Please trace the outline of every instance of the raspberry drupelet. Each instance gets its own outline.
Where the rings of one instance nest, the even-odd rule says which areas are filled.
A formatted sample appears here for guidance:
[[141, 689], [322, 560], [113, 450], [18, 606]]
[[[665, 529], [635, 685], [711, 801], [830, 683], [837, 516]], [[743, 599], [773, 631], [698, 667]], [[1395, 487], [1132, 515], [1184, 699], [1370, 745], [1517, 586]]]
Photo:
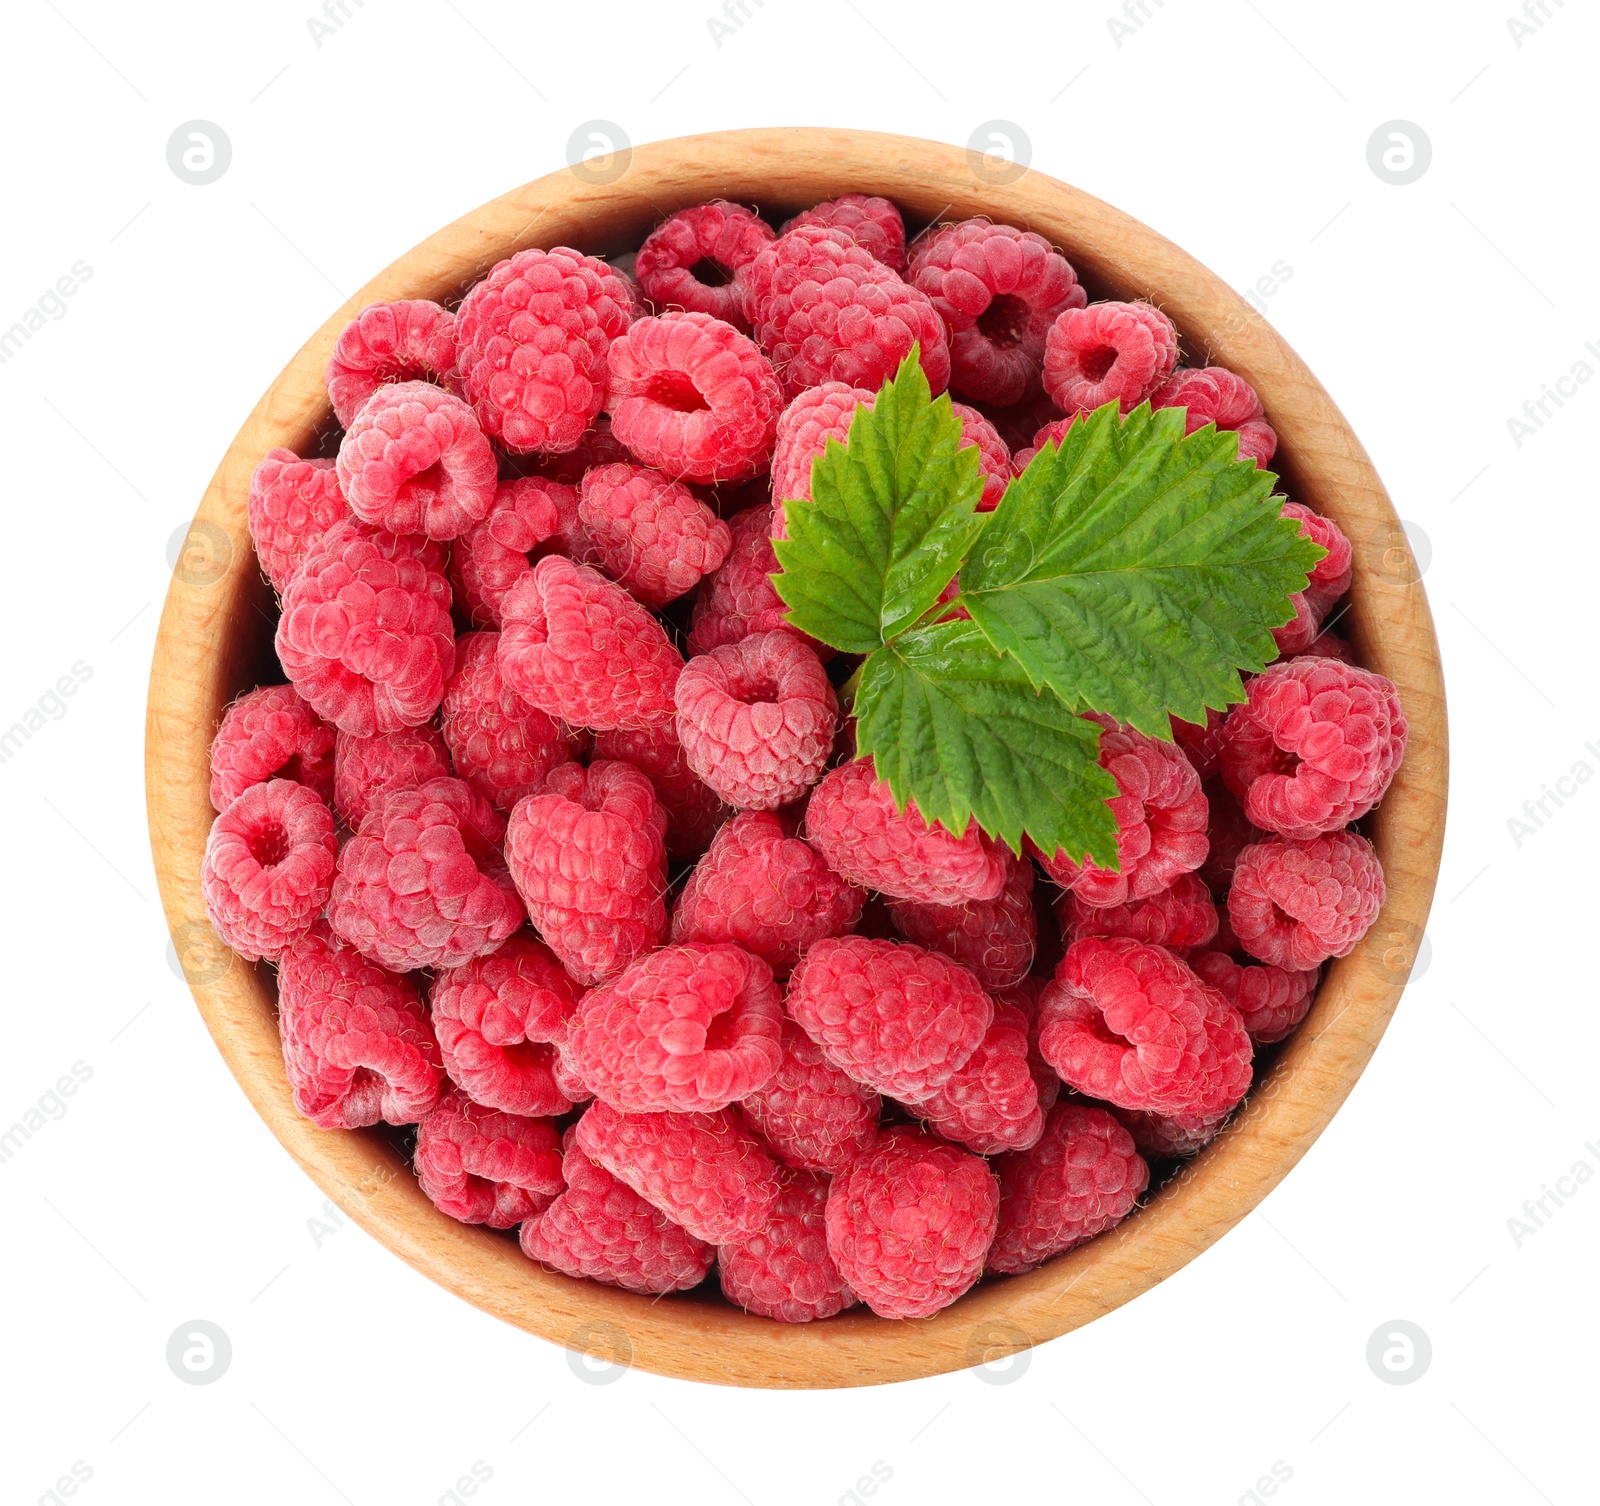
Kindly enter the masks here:
[[363, 403], [382, 385], [428, 380], [459, 397], [462, 388], [456, 373], [455, 316], [435, 302], [419, 299], [372, 303], [364, 307], [340, 333], [325, 370], [325, 383], [338, 423], [348, 430]]
[[577, 518], [604, 571], [647, 607], [660, 609], [688, 592], [725, 561], [732, 543], [730, 528], [684, 485], [645, 465], [617, 464], [590, 468], [583, 478]]
[[552, 1120], [511, 1114], [475, 1103], [454, 1088], [445, 1088], [436, 1106], [419, 1121], [414, 1163], [421, 1188], [440, 1210], [458, 1221], [501, 1229], [514, 1227], [543, 1210], [564, 1188], [558, 1135]]
[[1033, 902], [1034, 872], [1030, 861], [1002, 853], [1007, 872], [1004, 888], [994, 900], [947, 904], [930, 904], [890, 899], [888, 906], [896, 931], [907, 940], [940, 952], [970, 969], [986, 989], [1003, 989], [1017, 984], [1027, 975], [1035, 957], [1038, 926]]
[[771, 1078], [741, 1103], [743, 1119], [758, 1132], [777, 1159], [785, 1165], [836, 1174], [877, 1141], [881, 1102], [879, 1095], [832, 1064], [819, 1047], [793, 1020], [786, 1017], [782, 1025], [780, 1064]]
[[1246, 847], [1239, 855], [1228, 897], [1228, 916], [1242, 949], [1262, 962], [1294, 971], [1311, 969], [1330, 958], [1348, 955], [1374, 922], [1385, 897], [1384, 874], [1370, 842], [1355, 832], [1341, 831], [1305, 840], [1274, 838]]
[[704, 313], [747, 333], [748, 327], [734, 282], [734, 274], [775, 238], [775, 232], [749, 208], [722, 200], [683, 209], [660, 223], [640, 245], [634, 268], [641, 294], [660, 311], [674, 309]]
[[335, 734], [289, 684], [258, 687], [238, 697], [226, 710], [211, 745], [209, 794], [214, 810], [222, 811], [247, 788], [275, 777], [305, 785], [326, 801], [333, 796]]
[[717, 1259], [721, 1287], [728, 1300], [750, 1312], [782, 1322], [808, 1322], [830, 1317], [855, 1304], [857, 1300], [827, 1250], [825, 1211], [830, 1185], [829, 1178], [812, 1171], [785, 1169], [779, 1172], [780, 1195], [768, 1223], [752, 1235], [720, 1247]]
[[1043, 386], [1065, 415], [1090, 412], [1114, 400], [1125, 415], [1167, 381], [1176, 363], [1178, 348], [1176, 331], [1167, 316], [1149, 303], [1101, 302], [1061, 313], [1049, 330], [1043, 357]]
[[1254, 460], [1263, 470], [1274, 455], [1277, 441], [1275, 432], [1266, 421], [1260, 399], [1248, 381], [1220, 367], [1178, 368], [1149, 396], [1154, 409], [1181, 407], [1186, 409], [1185, 434], [1191, 434], [1210, 422], [1220, 431], [1237, 434], [1238, 452], [1240, 460]]
[[262, 571], [280, 598], [311, 546], [335, 524], [352, 515], [341, 488], [334, 460], [302, 459], [289, 450], [277, 447], [268, 452], [252, 473], [247, 504], [248, 527]]
[[339, 816], [351, 833], [358, 830], [375, 801], [391, 790], [416, 787], [438, 777], [452, 777], [454, 773], [447, 746], [436, 727], [425, 725], [360, 738], [343, 732], [336, 734], [333, 803]]
[[844, 231], [875, 259], [903, 276], [908, 268], [905, 226], [898, 207], [884, 197], [850, 193], [816, 205], [796, 215], [782, 226], [782, 235], [803, 225], [814, 225]]
[[512, 586], [540, 557], [553, 553], [577, 557], [586, 547], [578, 528], [578, 494], [576, 488], [540, 477], [524, 477], [498, 483], [489, 512], [454, 541], [451, 552], [451, 576], [458, 604], [476, 627], [500, 628], [502, 602]]

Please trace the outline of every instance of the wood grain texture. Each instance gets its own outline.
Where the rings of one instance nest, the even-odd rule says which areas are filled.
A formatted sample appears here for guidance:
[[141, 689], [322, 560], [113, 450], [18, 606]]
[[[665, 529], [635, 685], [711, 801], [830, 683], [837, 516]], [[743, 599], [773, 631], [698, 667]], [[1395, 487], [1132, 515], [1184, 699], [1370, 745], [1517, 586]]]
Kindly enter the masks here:
[[[307, 1173], [347, 1214], [424, 1274], [491, 1314], [556, 1342], [622, 1356], [653, 1372], [717, 1383], [769, 1387], [849, 1386], [908, 1379], [969, 1366], [1065, 1333], [1124, 1303], [1183, 1266], [1245, 1216], [1296, 1163], [1337, 1110], [1372, 1053], [1399, 1000], [1431, 902], [1444, 830], [1447, 749], [1444, 693], [1432, 620], [1394, 510], [1366, 454], [1329, 396], [1271, 327], [1213, 274], [1151, 230], [1090, 196], [1030, 169], [1012, 184], [991, 184], [961, 148], [875, 133], [794, 128], [728, 132], [640, 146], [615, 184], [592, 184], [564, 170], [498, 198], [429, 238], [360, 290], [303, 347], [257, 405], [223, 459], [197, 511], [190, 548], [167, 597], [154, 658], [147, 715], [147, 795], [152, 846], [167, 919], [206, 1026], [253, 1106]], [[708, 1297], [650, 1300], [546, 1272], [524, 1259], [510, 1239], [453, 1222], [433, 1208], [381, 1133], [318, 1131], [294, 1111], [279, 1052], [272, 971], [244, 963], [216, 941], [205, 919], [198, 878], [211, 812], [207, 797], [209, 741], [227, 703], [270, 665], [270, 599], [256, 568], [246, 528], [247, 484], [256, 461], [275, 444], [308, 454], [332, 425], [321, 372], [340, 328], [366, 302], [396, 297], [453, 297], [514, 249], [565, 244], [600, 255], [630, 249], [663, 214], [714, 197], [756, 204], [772, 218], [846, 191], [881, 193], [900, 204], [911, 221], [981, 215], [1036, 230], [1064, 249], [1094, 297], [1150, 297], [1174, 318], [1191, 365], [1213, 359], [1253, 383], [1279, 436], [1286, 491], [1335, 519], [1356, 545], [1352, 606], [1341, 623], [1368, 665], [1395, 681], [1411, 727], [1408, 757], [1370, 828], [1389, 881], [1380, 921], [1351, 956], [1331, 966], [1311, 1013], [1228, 1130], [1121, 1227], [1023, 1277], [987, 1282], [932, 1319], [894, 1323], [858, 1310], [821, 1324], [786, 1326], [750, 1316]]]

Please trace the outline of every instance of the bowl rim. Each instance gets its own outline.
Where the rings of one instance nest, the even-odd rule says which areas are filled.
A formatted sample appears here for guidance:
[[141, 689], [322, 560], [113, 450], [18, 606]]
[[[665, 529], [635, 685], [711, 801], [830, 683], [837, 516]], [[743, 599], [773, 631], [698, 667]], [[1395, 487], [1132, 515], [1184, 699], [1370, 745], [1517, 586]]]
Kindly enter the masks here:
[[[1442, 847], [1448, 770], [1444, 687], [1431, 614], [1399, 520], [1369, 459], [1327, 392], [1255, 308], [1199, 263], [1137, 220], [1031, 167], [1019, 172], [969, 149], [893, 134], [783, 126], [715, 132], [640, 145], [597, 163], [550, 173], [482, 205], [409, 250], [336, 310], [274, 380], [231, 443], [201, 501], [166, 599], [153, 657], [146, 725], [146, 790], [152, 849], [167, 925], [201, 1015], [228, 1067], [275, 1136], [337, 1207], [423, 1274], [486, 1312], [551, 1341], [665, 1375], [713, 1383], [776, 1388], [853, 1386], [912, 1379], [989, 1362], [1070, 1331], [1127, 1302], [1191, 1261], [1257, 1206], [1320, 1135], [1363, 1070], [1397, 1005], [1427, 922]], [[631, 249], [647, 227], [680, 207], [721, 197], [785, 214], [845, 192], [881, 193], [922, 221], [983, 216], [1037, 231], [1061, 248], [1098, 296], [1150, 298], [1169, 312], [1192, 358], [1225, 366], [1253, 383], [1281, 440], [1284, 490], [1336, 520], [1356, 545], [1350, 607], [1342, 624], [1364, 663], [1395, 682], [1411, 729], [1407, 757], [1370, 827], [1389, 888], [1379, 921], [1351, 955], [1330, 965], [1311, 1012], [1223, 1133], [1116, 1229], [1021, 1276], [986, 1281], [931, 1319], [894, 1322], [857, 1309], [822, 1323], [786, 1326], [695, 1296], [660, 1301], [549, 1272], [524, 1258], [512, 1239], [453, 1221], [430, 1204], [394, 1147], [376, 1131], [319, 1131], [295, 1111], [282, 1064], [271, 970], [245, 963], [217, 941], [207, 922], [198, 879], [209, 822], [208, 749], [221, 709], [267, 667], [246, 629], [271, 603], [247, 536], [246, 501], [253, 466], [275, 444], [308, 454], [333, 423], [321, 375], [337, 334], [356, 310], [373, 300], [454, 296], [513, 250], [568, 244], [601, 256]]]

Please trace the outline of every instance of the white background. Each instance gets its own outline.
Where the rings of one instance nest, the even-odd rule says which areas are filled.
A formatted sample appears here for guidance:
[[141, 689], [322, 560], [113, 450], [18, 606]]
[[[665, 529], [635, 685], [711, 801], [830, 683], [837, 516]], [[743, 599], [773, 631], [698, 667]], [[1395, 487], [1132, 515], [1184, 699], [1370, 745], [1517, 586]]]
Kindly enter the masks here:
[[[880, 1506], [1025, 1498], [1180, 1506], [1241, 1501], [1278, 1462], [1280, 1503], [1591, 1501], [1598, 1186], [1587, 1182], [1518, 1246], [1507, 1222], [1580, 1159], [1600, 1169], [1592, 872], [1600, 789], [1586, 784], [1518, 844], [1507, 821], [1581, 759], [1600, 771], [1591, 616], [1595, 573], [1594, 383], [1517, 444], [1506, 422], [1600, 342], [1594, 271], [1594, 11], [1572, 0], [1514, 39], [1508, 1], [1143, 0], [1148, 19], [1113, 39], [1109, 0], [937, 7], [894, 0], [743, 0], [749, 16], [717, 46], [706, 0], [523, 6], [504, 0], [369, 0], [316, 46], [305, 0], [240, 5], [19, 0], [5, 8], [0, 328], [82, 260], [93, 274], [0, 369], [5, 545], [0, 727], [20, 718], [79, 660], [93, 675], [0, 770], [7, 955], [0, 1126], [21, 1115], [79, 1061], [93, 1074], [0, 1171], [4, 1209], [0, 1486], [27, 1506], [79, 1463], [82, 1502], [438, 1503], [478, 1463], [483, 1506], [573, 1499], [834, 1504], [878, 1464]], [[564, 1352], [498, 1323], [426, 1282], [352, 1226], [315, 1238], [322, 1199], [260, 1124], [221, 1063], [168, 956], [144, 829], [140, 758], [146, 675], [174, 535], [258, 393], [345, 295], [426, 234], [498, 192], [563, 165], [574, 128], [604, 117], [638, 141], [748, 124], [847, 124], [961, 142], [994, 116], [1022, 125], [1035, 163], [1155, 225], [1243, 291], [1278, 261], [1290, 267], [1267, 312], [1332, 391], [1377, 461], [1424, 561], [1452, 698], [1452, 812], [1426, 966], [1348, 1105], [1261, 1211], [1171, 1280], [1112, 1316], [1036, 1351], [1007, 1385], [966, 1373], [864, 1392], [780, 1394], [703, 1387], [632, 1372], [604, 1387], [577, 1378]], [[194, 1317], [221, 1325], [234, 1357], [217, 1384], [180, 1385], [163, 1357], [169, 1333]], [[223, 126], [234, 158], [219, 182], [196, 188], [167, 168], [168, 136], [196, 117]], [[1366, 1365], [1368, 1335], [1396, 1317], [1422, 1326], [1434, 1357], [1415, 1384], [1384, 1385]], [[1422, 126], [1434, 155], [1420, 181], [1393, 187], [1368, 169], [1368, 137], [1396, 117]]]

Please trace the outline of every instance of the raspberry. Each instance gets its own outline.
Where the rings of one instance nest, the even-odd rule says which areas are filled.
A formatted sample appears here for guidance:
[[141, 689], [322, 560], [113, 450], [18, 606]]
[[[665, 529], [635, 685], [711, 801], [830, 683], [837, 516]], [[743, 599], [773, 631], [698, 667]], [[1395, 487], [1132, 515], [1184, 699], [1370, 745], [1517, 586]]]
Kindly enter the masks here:
[[912, 245], [907, 280], [929, 296], [949, 332], [952, 388], [978, 400], [1006, 406], [1018, 403], [1039, 389], [1047, 336], [1059, 314], [1083, 307], [1088, 298], [1071, 265], [1040, 235], [977, 218], [928, 228]]
[[657, 309], [677, 309], [704, 313], [745, 332], [748, 328], [732, 275], [776, 237], [771, 227], [742, 205], [718, 201], [683, 209], [658, 225], [641, 244], [634, 266], [641, 292]]
[[593, 467], [584, 476], [577, 518], [606, 572], [646, 606], [659, 609], [689, 591], [724, 562], [732, 543], [729, 527], [686, 487], [645, 466], [619, 464]]
[[1350, 586], [1353, 572], [1353, 545], [1335, 522], [1300, 504], [1285, 501], [1280, 515], [1297, 519], [1301, 525], [1301, 533], [1328, 551], [1312, 569], [1304, 595], [1313, 615], [1320, 621]]
[[833, 1179], [824, 1215], [828, 1248], [843, 1278], [876, 1315], [886, 1318], [926, 1318], [953, 1302], [977, 1281], [997, 1228], [999, 1188], [985, 1160], [904, 1125], [887, 1131], [878, 1144]]
[[1182, 1159], [1196, 1153], [1216, 1137], [1232, 1110], [1210, 1115], [1186, 1115], [1166, 1116], [1144, 1111], [1118, 1109], [1114, 1111], [1116, 1120], [1128, 1131], [1141, 1155], [1150, 1159]]
[[248, 526], [262, 571], [280, 597], [310, 548], [336, 523], [352, 516], [332, 460], [302, 460], [284, 447], [270, 450], [252, 473], [247, 504]]
[[1276, 452], [1277, 434], [1265, 420], [1261, 401], [1250, 383], [1221, 367], [1177, 368], [1150, 396], [1153, 409], [1185, 407], [1185, 434], [1191, 434], [1210, 422], [1220, 432], [1237, 433], [1239, 460], [1252, 459], [1263, 470]]
[[1148, 397], [1171, 375], [1178, 355], [1177, 335], [1168, 316], [1148, 303], [1102, 302], [1062, 313], [1048, 331], [1043, 360], [1043, 386], [1065, 415], [1092, 411], [1114, 400], [1124, 415]]
[[333, 794], [335, 733], [311, 709], [291, 685], [261, 686], [237, 698], [224, 714], [210, 748], [210, 799], [215, 810], [222, 811], [247, 788], [275, 777], [303, 784], [327, 801]]
[[820, 1047], [791, 1019], [785, 1018], [782, 1025], [780, 1066], [764, 1086], [744, 1100], [740, 1108], [746, 1121], [761, 1135], [778, 1160], [790, 1166], [836, 1174], [877, 1141], [881, 1101], [877, 1093], [852, 1079], [826, 1059]]
[[495, 952], [436, 974], [431, 990], [431, 1012], [444, 1066], [451, 1079], [479, 1105], [517, 1115], [536, 1116], [565, 1114], [574, 1101], [556, 1081], [557, 1042], [564, 1039], [568, 1019], [577, 1006], [580, 990], [559, 966], [550, 950], [526, 932], [517, 932]]
[[782, 235], [804, 225], [815, 225], [843, 231], [875, 259], [899, 274], [905, 274], [907, 266], [906, 237], [904, 222], [897, 207], [885, 198], [850, 192], [801, 212], [783, 225]]
[[1354, 650], [1349, 642], [1326, 628], [1324, 628], [1306, 651], [1307, 656], [1336, 659], [1353, 666], [1358, 663]]
[[1320, 968], [1293, 971], [1269, 965], [1241, 965], [1220, 951], [1203, 951], [1189, 958], [1190, 967], [1206, 982], [1220, 991], [1239, 1011], [1253, 1043], [1257, 1047], [1281, 1041], [1307, 1016], [1320, 978]]
[[1205, 781], [1204, 787], [1210, 812], [1210, 824], [1208, 830], [1209, 853], [1199, 872], [1219, 903], [1226, 897], [1239, 853], [1246, 847], [1265, 838], [1268, 834], [1251, 823], [1245, 816], [1239, 803], [1218, 777]]
[[1073, 941], [1040, 1003], [1040, 1044], [1044, 1055], [1069, 1087], [1122, 1107], [1171, 1114], [1213, 1114], [1233, 1107], [1250, 1087], [1252, 1050], [1241, 1019], [1231, 1004], [1165, 948], [1124, 938]]
[[710, 483], [744, 480], [763, 470], [770, 458], [782, 396], [770, 362], [755, 343], [731, 325], [702, 313], [680, 313], [640, 319], [612, 346], [609, 355], [609, 404], [614, 435], [640, 460], [671, 477]]
[[1032, 899], [1034, 875], [1031, 863], [1002, 854], [1007, 872], [1004, 889], [994, 900], [947, 904], [931, 904], [893, 900], [888, 905], [896, 931], [910, 941], [939, 952], [970, 969], [986, 989], [1007, 988], [1023, 980], [1032, 965], [1037, 941], [1037, 922]]
[[980, 402], [975, 405], [989, 420], [1013, 454], [1032, 445], [1035, 436], [1043, 426], [1063, 417], [1041, 387], [1018, 404], [1003, 407]]
[[542, 458], [540, 472], [542, 476], [557, 483], [574, 488], [580, 484], [583, 474], [593, 466], [629, 461], [630, 453], [613, 434], [609, 418], [601, 414], [585, 432], [574, 449]]
[[1408, 728], [1393, 684], [1383, 677], [1336, 660], [1302, 657], [1272, 666], [1249, 682], [1246, 702], [1233, 710], [1226, 725], [1221, 762], [1222, 775], [1255, 825], [1284, 836], [1303, 839], [1338, 829], [1368, 813], [1384, 795], [1404, 755]]
[[438, 777], [450, 777], [453, 773], [449, 753], [439, 732], [431, 724], [367, 737], [355, 737], [343, 732], [336, 734], [333, 801], [336, 810], [349, 831], [356, 832], [379, 797], [393, 790], [416, 787]]
[[358, 1128], [384, 1121], [395, 1125], [415, 1123], [436, 1105], [441, 1087], [440, 1057], [428, 1017], [409, 980], [391, 974], [341, 942], [321, 924], [288, 946], [278, 964], [279, 1024], [286, 1070], [297, 1109], [320, 1128]]
[[722, 825], [708, 851], [689, 876], [672, 914], [673, 941], [732, 942], [766, 961], [778, 978], [786, 977], [807, 947], [815, 942], [853, 930], [866, 895], [834, 874], [807, 843], [787, 833], [778, 815], [747, 810]]
[[657, 621], [624, 590], [594, 570], [551, 555], [521, 577], [502, 602], [503, 627], [499, 649], [499, 667], [504, 682], [534, 706], [574, 726], [600, 730], [646, 726], [671, 719], [675, 710], [671, 694], [684, 661]]
[[505, 595], [532, 564], [549, 552], [575, 556], [579, 551], [577, 489], [538, 477], [525, 477], [499, 483], [489, 512], [456, 540], [451, 551], [451, 576], [459, 605], [476, 626], [498, 628], [502, 625], [501, 608]]
[[657, 1294], [690, 1289], [702, 1281], [714, 1261], [716, 1248], [690, 1234], [569, 1144], [562, 1164], [568, 1187], [542, 1214], [525, 1222], [520, 1231], [521, 1248], [529, 1258], [574, 1277], [587, 1278], [638, 1293]]
[[598, 1099], [578, 1121], [574, 1141], [579, 1149], [692, 1234], [717, 1245], [748, 1238], [762, 1228], [774, 1214], [779, 1195], [778, 1168], [736, 1114], [726, 1109], [705, 1113], [660, 1112], [624, 1114]]
[[1369, 841], [1354, 832], [1342, 831], [1306, 840], [1270, 839], [1245, 848], [1240, 854], [1228, 898], [1228, 917], [1244, 950], [1261, 962], [1295, 971], [1310, 970], [1329, 958], [1347, 955], [1371, 926], [1385, 898], [1384, 873]]
[[453, 967], [497, 949], [520, 925], [524, 916], [500, 853], [505, 823], [487, 802], [459, 779], [437, 778], [415, 788], [393, 790], [378, 798], [360, 829], [342, 848], [328, 910], [329, 925], [340, 937], [392, 971]]
[[1039, 1106], [1046, 1114], [1059, 1098], [1062, 1087], [1061, 1079], [1043, 1056], [1038, 1044], [1039, 1024], [1039, 998], [1050, 980], [1049, 974], [1033, 973], [1019, 984], [994, 994], [996, 1006], [1006, 1005], [1021, 1011], [1028, 1025], [1028, 1064], [1038, 1095]]
[[720, 1247], [717, 1260], [721, 1287], [728, 1300], [748, 1311], [783, 1322], [798, 1323], [827, 1318], [855, 1304], [857, 1300], [828, 1252], [824, 1221], [830, 1179], [815, 1172], [785, 1169], [779, 1173], [780, 1193], [769, 1222], [751, 1236]]
[[506, 835], [506, 858], [531, 920], [567, 971], [584, 986], [602, 982], [660, 943], [666, 935], [666, 867], [663, 840], [667, 820], [647, 777], [629, 764], [604, 759], [584, 768], [572, 762], [555, 767], [542, 790], [524, 798], [512, 812]]
[[1091, 906], [1070, 890], [1057, 901], [1057, 911], [1063, 933], [1075, 941], [1088, 937], [1123, 937], [1175, 949], [1201, 947], [1212, 941], [1218, 930], [1218, 914], [1206, 884], [1194, 873], [1181, 874], [1170, 887], [1154, 895], [1115, 906]]
[[453, 1089], [444, 1090], [436, 1107], [419, 1120], [414, 1166], [423, 1191], [441, 1211], [462, 1222], [502, 1229], [513, 1227], [541, 1212], [564, 1187], [558, 1136], [551, 1120], [506, 1113], [476, 1104]]
[[1013, 457], [1013, 472], [1018, 475], [1022, 474], [1034, 457], [1046, 444], [1053, 443], [1059, 448], [1068, 430], [1080, 415], [1058, 418], [1049, 422], [1037, 429], [1028, 447], [1016, 451]]
[[514, 452], [564, 452], [575, 448], [601, 408], [606, 388], [606, 356], [610, 343], [627, 329], [635, 313], [633, 289], [601, 261], [562, 246], [550, 250], [528, 249], [500, 262], [464, 297], [457, 314], [458, 373], [484, 433]]
[[835, 1066], [882, 1093], [910, 1103], [925, 1097], [950, 1079], [975, 1053], [993, 1021], [993, 1002], [970, 972], [939, 954], [908, 944], [851, 936], [820, 941], [810, 949], [791, 975], [786, 1001], [788, 1012]]
[[629, 964], [613, 981], [588, 991], [569, 1022], [563, 1056], [599, 1100], [625, 1112], [706, 1112], [724, 1107], [758, 1090], [776, 1071], [780, 1057], [781, 998], [768, 965], [731, 943], [687, 943], [662, 948]]
[[832, 379], [877, 392], [917, 343], [920, 362], [935, 395], [945, 390], [950, 378], [948, 335], [929, 298], [856, 243], [848, 231], [804, 224], [781, 236], [740, 271], [739, 286], [753, 334], [780, 374], [785, 396], [791, 398], [804, 389]]
[[1170, 718], [1174, 741], [1184, 753], [1204, 782], [1216, 773], [1220, 763], [1221, 749], [1227, 712], [1207, 707], [1205, 724], [1188, 722], [1174, 715]]
[[873, 408], [877, 392], [840, 381], [825, 381], [802, 391], [786, 405], [778, 421], [772, 465], [772, 493], [775, 505], [773, 538], [784, 538], [782, 504], [788, 500], [810, 500], [813, 461], [823, 454], [829, 437], [845, 444], [855, 412]]
[[1036, 1143], [1046, 1124], [1036, 1083], [1029, 1066], [1029, 1019], [1014, 1005], [996, 1003], [993, 1023], [975, 1052], [962, 1067], [930, 1095], [912, 1106], [914, 1113], [940, 1135], [983, 1155], [1022, 1150]]
[[497, 664], [499, 633], [477, 632], [464, 635], [457, 641], [457, 669], [446, 686], [442, 707], [442, 730], [457, 774], [503, 812], [509, 812], [517, 801], [540, 786], [553, 767], [573, 757], [574, 745], [551, 716], [532, 706], [504, 683]]
[[938, 904], [956, 904], [997, 899], [1004, 887], [1007, 871], [1005, 855], [971, 822], [961, 837], [925, 820], [911, 801], [898, 813], [888, 784], [876, 778], [871, 760], [857, 760], [829, 771], [813, 790], [807, 809], [806, 836], [835, 872], [860, 887], [879, 890], [891, 898]]
[[[756, 633], [785, 629], [788, 609], [773, 587], [771, 576], [779, 571], [770, 536], [774, 511], [770, 504], [745, 509], [730, 520], [730, 550], [721, 567], [701, 584], [693, 608], [688, 637], [689, 653], [698, 656]], [[815, 650], [818, 646], [811, 639], [805, 639]]]
[[293, 940], [317, 922], [328, 899], [338, 850], [332, 815], [316, 791], [286, 778], [248, 786], [214, 821], [207, 840], [201, 873], [201, 890], [212, 925], [221, 939], [246, 959], [276, 958]]
[[990, 512], [997, 507], [1013, 474], [1010, 452], [993, 424], [974, 408], [954, 401], [950, 407], [962, 424], [962, 447], [973, 446], [979, 450], [980, 472], [984, 479], [984, 490], [977, 504], [977, 512]]
[[1052, 1109], [1041, 1138], [1029, 1149], [1003, 1156], [994, 1164], [1000, 1187], [998, 1230], [986, 1264], [990, 1272], [1019, 1275], [1107, 1230], [1125, 1218], [1149, 1184], [1149, 1169], [1126, 1128], [1104, 1109], [1063, 1102]]
[[597, 733], [594, 746], [594, 759], [615, 759], [632, 765], [647, 776], [667, 817], [666, 852], [670, 858], [694, 858], [704, 852], [723, 823], [728, 810], [717, 795], [689, 769], [671, 720], [643, 729], [622, 729]]
[[338, 423], [348, 430], [363, 403], [382, 385], [428, 380], [459, 397], [462, 388], [456, 374], [455, 315], [428, 299], [370, 303], [341, 331], [325, 371], [325, 382]]
[[451, 598], [439, 545], [417, 536], [398, 536], [350, 519], [333, 526], [310, 550], [285, 590], [274, 645], [289, 680], [317, 713], [343, 731], [362, 738], [428, 722], [442, 699], [444, 683], [454, 668], [454, 636], [449, 610]]

